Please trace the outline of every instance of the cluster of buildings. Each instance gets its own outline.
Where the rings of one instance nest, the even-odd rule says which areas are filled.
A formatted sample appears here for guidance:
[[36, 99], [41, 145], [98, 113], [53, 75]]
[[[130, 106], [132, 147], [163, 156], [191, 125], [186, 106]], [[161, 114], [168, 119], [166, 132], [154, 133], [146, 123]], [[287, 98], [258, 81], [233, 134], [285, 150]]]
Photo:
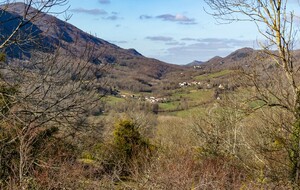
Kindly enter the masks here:
[[152, 103], [157, 103], [166, 102], [167, 100], [167, 98], [161, 98], [149, 97], [145, 97], [145, 101]]
[[[211, 89], [209, 88], [216, 87], [214, 84], [214, 86], [208, 83], [203, 83], [195, 81], [191, 82], [183, 82], [179, 83], [180, 88], [181, 87], [194, 86], [202, 86], [204, 88]], [[218, 87], [220, 90], [224, 90], [225, 88], [225, 86], [221, 84], [219, 84]]]
[[127, 95], [121, 94], [120, 97], [125, 98], [135, 98], [141, 101], [144, 101], [152, 103], [159, 103], [166, 102], [167, 100], [167, 98], [157, 98], [153, 96], [149, 97], [145, 96], [147, 97], [137, 97], [134, 95]]
[[199, 85], [203, 84], [200, 82], [194, 81], [192, 82], [185, 82], [179, 83], [179, 86], [182, 87], [195, 85]]

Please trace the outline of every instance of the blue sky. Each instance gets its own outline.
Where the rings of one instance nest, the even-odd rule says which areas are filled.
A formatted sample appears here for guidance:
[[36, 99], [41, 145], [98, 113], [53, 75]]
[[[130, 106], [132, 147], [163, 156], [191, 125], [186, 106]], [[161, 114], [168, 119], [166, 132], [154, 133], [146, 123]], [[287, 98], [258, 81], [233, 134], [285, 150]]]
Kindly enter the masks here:
[[73, 17], [68, 21], [84, 31], [115, 44], [123, 48], [134, 48], [145, 56], [155, 58], [169, 63], [180, 64], [186, 64], [195, 60], [205, 61], [215, 56], [225, 56], [235, 50], [244, 47], [256, 47], [259, 36], [254, 23], [236, 23], [221, 25], [216, 23], [214, 19], [203, 10], [207, 8], [203, 0], [84, 0], [69, 0], [70, 7], [69, 12]]

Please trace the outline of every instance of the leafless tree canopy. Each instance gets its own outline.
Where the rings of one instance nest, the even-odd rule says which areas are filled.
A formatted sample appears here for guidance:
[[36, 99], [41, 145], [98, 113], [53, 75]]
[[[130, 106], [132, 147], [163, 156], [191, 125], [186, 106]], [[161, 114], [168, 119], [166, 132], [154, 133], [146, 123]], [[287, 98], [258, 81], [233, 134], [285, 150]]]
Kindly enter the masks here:
[[[95, 76], [95, 72], [103, 72], [103, 65], [94, 65], [89, 62], [89, 56], [93, 54], [93, 47], [86, 43], [83, 59], [79, 58], [68, 51], [66, 47], [62, 49], [58, 45], [52, 53], [40, 51], [31, 52], [31, 58], [24, 60], [10, 58], [5, 60], [5, 53], [1, 61], [0, 70], [1, 74], [0, 91], [1, 106], [0, 115], [1, 120], [0, 129], [1, 136], [0, 145], [0, 175], [7, 183], [9, 178], [19, 184], [14, 188], [27, 189], [26, 177], [39, 167], [43, 168], [48, 162], [41, 157], [42, 152], [46, 151], [47, 142], [48, 137], [55, 138], [56, 142], [71, 135], [73, 136], [88, 127], [87, 118], [93, 108], [98, 105], [98, 101], [103, 95], [99, 90], [103, 84], [99, 82], [100, 79]], [[45, 13], [50, 13], [56, 5], [61, 7], [67, 4], [67, 0], [49, 0], [45, 1], [25, 0], [21, 6], [15, 1], [2, 1], [0, 8], [0, 17], [5, 18], [6, 11], [14, 12], [14, 9], [24, 8], [22, 16], [10, 17], [0, 23], [2, 33], [0, 35], [0, 51], [4, 53], [4, 49], [12, 45], [19, 46], [30, 43], [38, 48], [41, 38], [35, 38], [36, 34], [34, 28], [30, 23], [37, 20], [41, 22], [46, 21], [42, 19]], [[37, 153], [36, 144], [42, 144], [44, 150]], [[11, 30], [5, 30], [11, 23], [15, 27]]]
[[[220, 22], [247, 21], [255, 23], [259, 32], [264, 38], [265, 42], [259, 42], [264, 54], [268, 55], [268, 65], [262, 65], [263, 71], [249, 74], [247, 80], [252, 81], [257, 93], [252, 98], [263, 102], [262, 106], [258, 108], [267, 106], [273, 109], [274, 113], [278, 111], [278, 108], [283, 110], [277, 115], [286, 115], [286, 110], [289, 115], [286, 123], [273, 125], [278, 130], [282, 130], [287, 134], [286, 139], [286, 150], [292, 166], [290, 172], [295, 183], [299, 185], [300, 169], [300, 135], [299, 124], [300, 118], [300, 84], [299, 75], [300, 65], [296, 63], [296, 59], [294, 53], [294, 48], [298, 39], [298, 29], [295, 24], [296, 13], [290, 3], [293, 1], [283, 0], [236, 0], [232, 1], [218, 0], [205, 0], [211, 9], [209, 12], [213, 16]], [[266, 69], [268, 66], [273, 65], [275, 66], [271, 72]], [[275, 118], [267, 117], [271, 120]]]

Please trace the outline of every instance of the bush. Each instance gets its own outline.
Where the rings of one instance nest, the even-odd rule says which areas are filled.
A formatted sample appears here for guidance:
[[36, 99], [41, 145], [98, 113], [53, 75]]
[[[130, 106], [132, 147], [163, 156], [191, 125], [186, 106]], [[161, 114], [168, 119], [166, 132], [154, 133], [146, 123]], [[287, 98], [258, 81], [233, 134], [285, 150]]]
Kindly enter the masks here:
[[132, 121], [124, 119], [126, 120], [120, 120], [120, 121], [116, 123], [114, 132], [113, 143], [115, 149], [120, 156], [124, 158], [128, 161], [136, 157], [141, 153], [149, 152], [150, 150], [150, 144], [148, 139], [142, 137], [138, 129]]
[[146, 164], [150, 162], [151, 155], [154, 149], [154, 146], [150, 144], [149, 139], [143, 137], [140, 132], [136, 124], [132, 120], [124, 119], [117, 122], [114, 127], [113, 136], [111, 143], [105, 144], [102, 147], [102, 163], [106, 173], [116, 174], [117, 172], [120, 177], [124, 177], [128, 176], [137, 171], [141, 171]]

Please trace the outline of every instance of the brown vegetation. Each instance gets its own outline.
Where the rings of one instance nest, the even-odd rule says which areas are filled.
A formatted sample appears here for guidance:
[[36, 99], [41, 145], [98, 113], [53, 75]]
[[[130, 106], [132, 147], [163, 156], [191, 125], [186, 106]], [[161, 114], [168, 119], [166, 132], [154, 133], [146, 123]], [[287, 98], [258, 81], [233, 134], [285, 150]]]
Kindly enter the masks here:
[[[129, 56], [127, 50], [120, 50], [120, 54], [109, 56], [88, 42], [81, 41], [85, 48], [82, 56], [74, 56], [74, 51], [79, 49], [56, 46], [51, 53], [34, 51], [30, 52], [32, 58], [24, 60], [12, 59], [4, 50], [0, 55], [1, 68], [0, 97], [0, 189], [288, 189], [299, 189], [299, 138], [299, 65], [290, 46], [291, 39], [286, 34], [287, 26], [277, 25], [282, 20], [277, 20], [271, 15], [286, 16], [286, 9], [281, 5], [282, 1], [270, 1], [271, 5], [258, 0], [260, 9], [257, 15], [274, 33], [265, 34], [278, 48], [278, 52], [245, 49], [235, 52], [224, 59], [216, 58], [199, 70], [167, 66], [159, 61], [146, 59], [133, 50], [129, 51], [138, 57]], [[207, 1], [216, 12], [214, 16], [222, 16], [233, 13], [231, 8], [237, 8], [251, 18], [252, 14], [243, 9], [253, 5], [250, 1], [239, 1], [238, 6], [228, 1]], [[22, 42], [18, 35], [24, 23], [22, 19], [21, 26], [11, 33], [0, 47], [7, 47], [16, 41]], [[147, 102], [145, 96], [166, 97], [166, 105], [174, 110], [161, 112], [160, 102]], [[62, 5], [66, 1], [39, 1], [36, 14], [53, 6]], [[178, 83], [193, 80], [207, 85], [179, 87]], [[100, 59], [115, 65], [108, 70], [106, 64], [95, 64], [95, 55]], [[111, 102], [101, 97], [111, 95], [119, 101]], [[120, 91], [131, 94], [130, 98], [120, 98]], [[185, 116], [175, 115], [181, 112], [188, 112]], [[217, 12], [225, 8], [226, 12]], [[109, 50], [109, 44], [103, 41]], [[288, 20], [284, 20], [288, 26]], [[36, 1], [26, 1], [32, 3]]]

